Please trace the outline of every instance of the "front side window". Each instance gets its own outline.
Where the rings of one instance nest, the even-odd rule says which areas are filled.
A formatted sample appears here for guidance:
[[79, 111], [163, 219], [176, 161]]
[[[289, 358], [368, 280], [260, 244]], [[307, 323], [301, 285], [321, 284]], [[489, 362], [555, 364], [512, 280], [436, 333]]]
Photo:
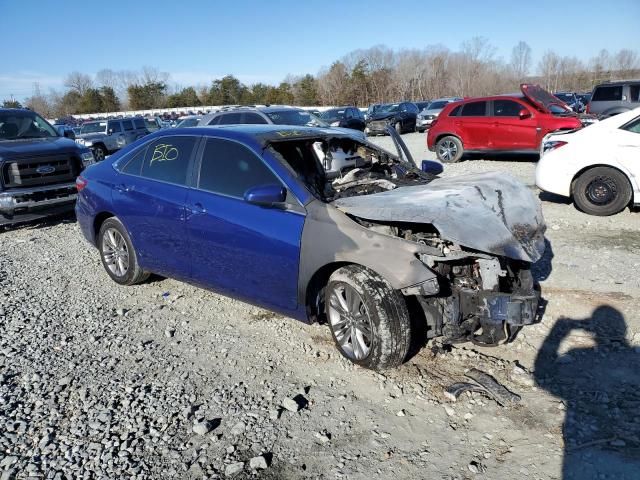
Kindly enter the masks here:
[[630, 85], [629, 90], [630, 88], [630, 101], [633, 102], [640, 102], [640, 85], [636, 84], [637, 85]]
[[637, 118], [626, 124], [621, 127], [619, 127], [623, 130], [625, 130], [633, 133], [640, 134], [640, 117], [637, 117]]
[[221, 115], [219, 122], [220, 125], [239, 124], [241, 123], [241, 113], [231, 113], [227, 114]]
[[622, 86], [602, 86], [596, 88], [591, 101], [618, 101], [622, 100]]
[[280, 180], [274, 174], [255, 153], [245, 146], [237, 142], [215, 138], [209, 138], [207, 142], [203, 153], [198, 184], [198, 188], [211, 192], [239, 198], [243, 198], [246, 191], [254, 186], [281, 184]]
[[486, 116], [486, 101], [477, 101], [475, 102], [471, 102], [464, 104], [461, 112], [461, 116]]
[[181, 185], [186, 185], [189, 166], [196, 143], [198, 137], [188, 136], [169, 136], [154, 140], [147, 146], [143, 161], [141, 174], [143, 177]]
[[514, 101], [510, 100], [494, 100], [493, 105], [494, 112], [494, 116], [505, 117], [518, 117], [520, 112], [524, 107], [518, 103]]
[[122, 128], [120, 122], [108, 122], [108, 131], [110, 131], [113, 133], [118, 133], [122, 131]]
[[122, 123], [123, 127], [125, 131], [129, 131], [133, 130], [133, 125], [131, 121], [132, 120], [123, 120]]

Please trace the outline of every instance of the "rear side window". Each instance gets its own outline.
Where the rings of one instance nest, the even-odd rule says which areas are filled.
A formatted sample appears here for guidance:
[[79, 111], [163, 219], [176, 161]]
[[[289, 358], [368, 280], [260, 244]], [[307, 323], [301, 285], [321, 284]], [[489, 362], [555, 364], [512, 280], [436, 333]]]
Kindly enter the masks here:
[[639, 117], [619, 128], [634, 133], [640, 134], [640, 117]]
[[133, 125], [131, 121], [129, 120], [123, 120], [122, 123], [122, 125], [125, 131], [128, 131], [133, 130]]
[[124, 173], [135, 175], [141, 175], [142, 166], [146, 151], [146, 147], [143, 147], [136, 152], [131, 158], [120, 170]]
[[158, 139], [149, 144], [146, 150], [143, 162], [141, 175], [146, 178], [163, 181], [180, 185], [187, 185], [187, 174], [190, 162], [195, 146], [197, 137], [189, 136], [170, 136]]
[[108, 125], [108, 129], [112, 131], [113, 133], [117, 133], [122, 132], [122, 128], [120, 122], [109, 122]]
[[461, 112], [461, 116], [486, 116], [486, 101], [478, 101], [476, 102], [471, 102], [464, 104]]
[[255, 113], [247, 112], [246, 111], [243, 115], [243, 119], [242, 123], [247, 124], [267, 124], [267, 122], [259, 115]]
[[637, 85], [630, 85], [629, 90], [630, 88], [630, 101], [633, 102], [640, 102], [640, 85], [636, 84]]
[[591, 101], [618, 101], [622, 100], [622, 96], [623, 86], [602, 86], [596, 88]]
[[214, 138], [209, 138], [203, 153], [198, 185], [198, 188], [212, 192], [239, 198], [243, 198], [246, 191], [255, 186], [275, 184], [282, 184], [279, 180], [257, 155], [245, 146], [237, 142]]
[[493, 104], [494, 116], [507, 117], [518, 117], [520, 112], [524, 107], [518, 103], [514, 101], [510, 100], [494, 100]]
[[219, 125], [235, 124], [239, 124], [242, 123], [241, 120], [241, 113], [231, 113], [229, 114], [225, 114], [220, 117]]
[[458, 105], [450, 112], [449, 116], [458, 116], [462, 108], [462, 105]]
[[213, 118], [212, 118], [207, 125], [217, 125], [219, 124], [222, 117], [223, 116], [217, 116]]
[[143, 118], [135, 118], [134, 120], [134, 124], [136, 129], [142, 129], [146, 128], [146, 126]]

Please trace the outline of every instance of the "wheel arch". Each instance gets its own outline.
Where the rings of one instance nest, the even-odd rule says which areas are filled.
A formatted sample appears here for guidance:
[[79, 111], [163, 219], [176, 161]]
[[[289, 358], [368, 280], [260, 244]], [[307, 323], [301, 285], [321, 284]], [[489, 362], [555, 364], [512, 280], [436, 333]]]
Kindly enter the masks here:
[[97, 240], [98, 234], [103, 223], [109, 218], [115, 217], [115, 214], [107, 211], [104, 211], [97, 214], [94, 219], [93, 224], [93, 232], [94, 242], [97, 246]]
[[617, 171], [623, 175], [628, 181], [631, 188], [631, 195], [630, 204], [635, 204], [635, 194], [638, 188], [633, 182], [629, 173], [618, 167], [610, 164], [597, 163], [585, 166], [576, 172], [572, 178], [570, 185], [570, 190], [571, 200], [573, 200], [575, 183], [580, 176], [591, 169], [601, 167], [605, 168], [609, 168]]
[[459, 135], [455, 133], [440, 133], [435, 139], [434, 144], [434, 148], [440, 140], [445, 137], [450, 136], [457, 138], [463, 146], [464, 148], [464, 143], [460, 135]]
[[357, 263], [345, 261], [336, 261], [324, 265], [315, 271], [307, 283], [305, 290], [305, 294], [304, 298], [307, 317], [310, 323], [326, 323], [324, 308], [324, 298], [322, 294], [328, 282], [331, 275], [338, 269], [348, 265], [358, 265]]

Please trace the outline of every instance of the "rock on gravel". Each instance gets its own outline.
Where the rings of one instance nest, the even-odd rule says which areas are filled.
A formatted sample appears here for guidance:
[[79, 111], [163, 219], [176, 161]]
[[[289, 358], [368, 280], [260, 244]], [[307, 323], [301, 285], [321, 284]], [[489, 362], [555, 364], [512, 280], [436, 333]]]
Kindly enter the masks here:
[[267, 469], [268, 465], [266, 459], [262, 456], [257, 456], [250, 459], [249, 465], [252, 470], [258, 470]]
[[242, 462], [236, 462], [228, 465], [225, 469], [225, 475], [230, 477], [234, 476], [243, 471], [244, 467], [244, 463]]

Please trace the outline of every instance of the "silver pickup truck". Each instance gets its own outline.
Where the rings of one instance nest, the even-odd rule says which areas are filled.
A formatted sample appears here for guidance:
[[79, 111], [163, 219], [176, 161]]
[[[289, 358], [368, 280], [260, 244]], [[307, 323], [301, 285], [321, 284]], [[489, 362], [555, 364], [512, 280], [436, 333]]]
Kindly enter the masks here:
[[91, 149], [97, 162], [102, 161], [108, 155], [150, 133], [143, 117], [135, 117], [133, 118], [113, 119], [87, 122], [82, 125], [80, 134], [76, 136], [76, 142]]

